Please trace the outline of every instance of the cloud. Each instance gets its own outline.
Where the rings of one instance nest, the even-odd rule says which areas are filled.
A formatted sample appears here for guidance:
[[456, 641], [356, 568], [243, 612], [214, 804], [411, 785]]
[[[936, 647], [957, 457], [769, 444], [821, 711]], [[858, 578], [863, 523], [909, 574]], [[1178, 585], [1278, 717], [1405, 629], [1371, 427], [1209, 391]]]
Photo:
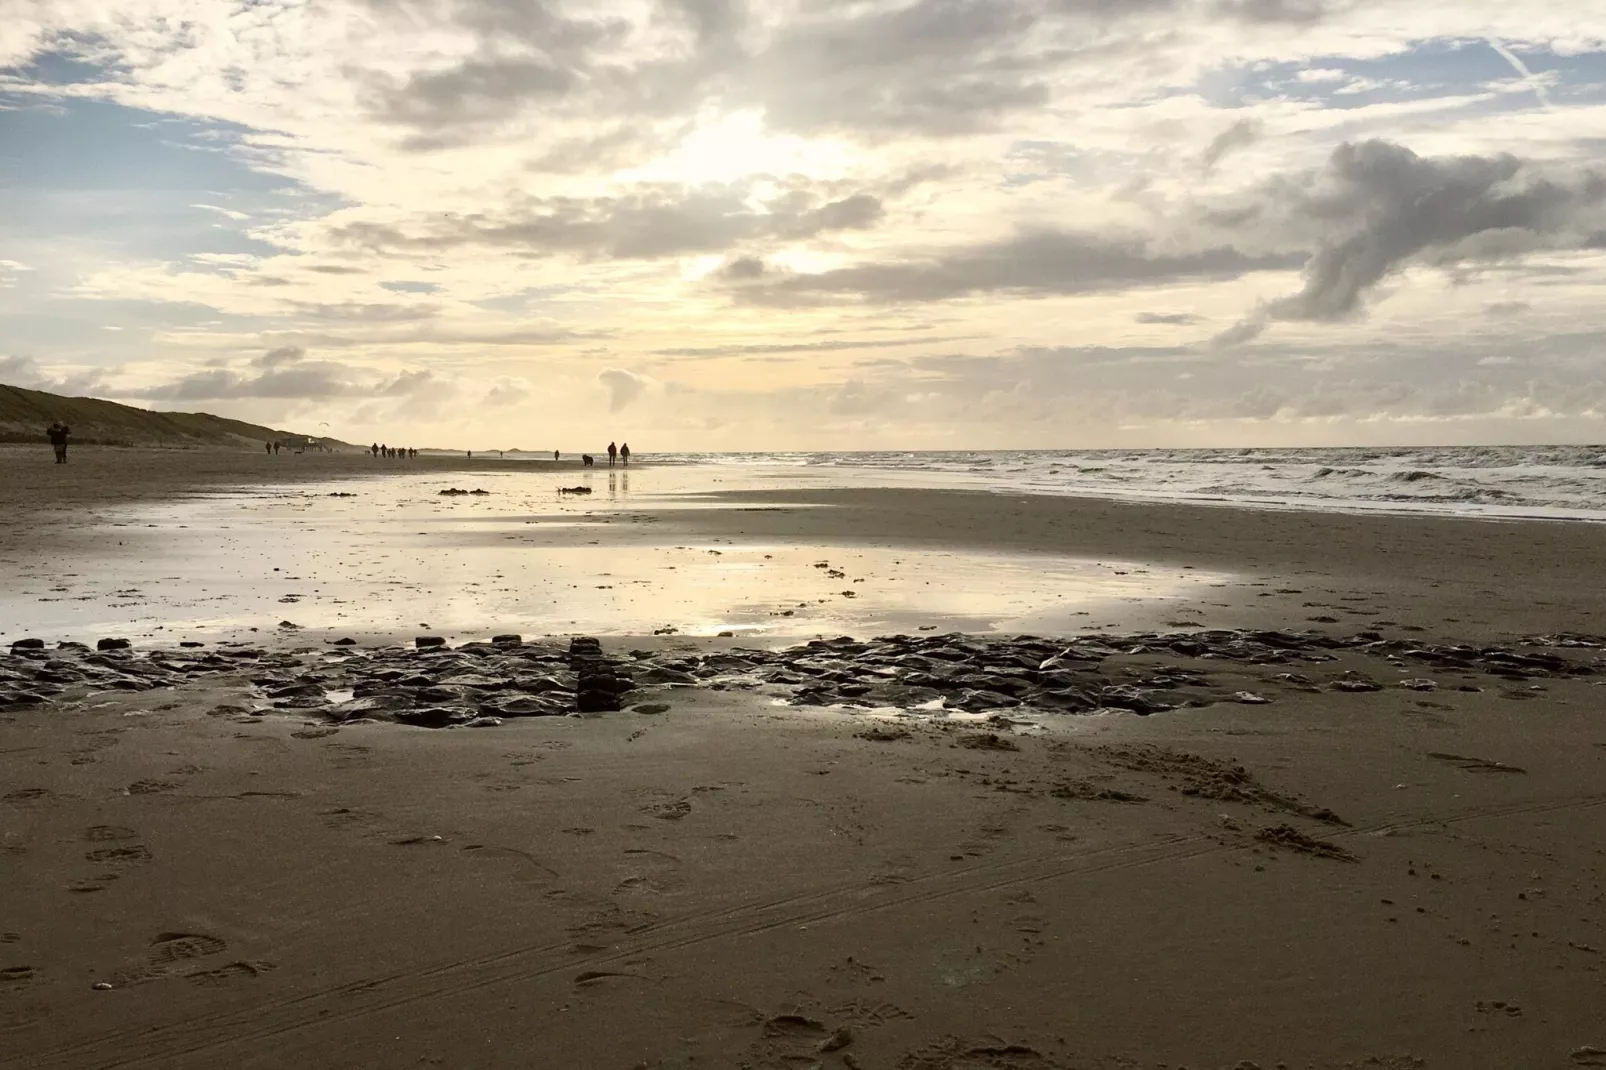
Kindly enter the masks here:
[[1305, 260], [1301, 253], [1247, 254], [1229, 246], [1211, 246], [1183, 252], [1159, 252], [1142, 241], [1046, 229], [1030, 229], [1003, 240], [959, 247], [916, 259], [864, 263], [813, 274], [799, 274], [734, 290], [738, 300], [752, 304], [782, 305], [814, 302], [836, 298], [872, 304], [940, 301], [980, 294], [1027, 296], [1062, 295], [1124, 289], [1184, 281], [1235, 278], [1256, 270], [1296, 267]]
[[337, 242], [378, 252], [415, 250], [428, 253], [470, 246], [499, 248], [534, 257], [566, 255], [587, 259], [653, 259], [691, 254], [720, 252], [747, 241], [802, 241], [830, 233], [871, 228], [885, 216], [881, 198], [862, 192], [826, 202], [803, 187], [788, 190], [753, 208], [750, 184], [697, 186], [649, 186], [610, 197], [544, 199], [501, 216], [475, 215], [420, 220], [410, 228], [360, 221], [339, 224], [331, 234]]
[[106, 389], [105, 373], [97, 368], [60, 374], [49, 373], [31, 356], [13, 355], [0, 358], [0, 383], [69, 396], [91, 396]]
[[609, 394], [609, 412], [617, 413], [627, 407], [641, 396], [648, 388], [650, 380], [646, 377], [624, 369], [608, 368], [597, 374], [596, 380]]
[[483, 398], [483, 404], [492, 407], [507, 407], [521, 404], [529, 398], [533, 391], [532, 385], [524, 378], [503, 376], [494, 380]]
[[654, 355], [682, 357], [712, 357], [786, 354], [903, 347], [937, 344], [957, 340], [957, 336], [941, 337], [922, 337], [870, 340], [838, 340], [798, 343], [731, 344], [715, 346], [667, 348], [653, 351]]
[[1231, 153], [1254, 144], [1263, 136], [1264, 124], [1260, 119], [1251, 117], [1237, 120], [1215, 137], [1207, 147], [1201, 158], [1201, 166], [1207, 173], [1214, 170], [1221, 160]]
[[1484, 306], [1483, 313], [1491, 317], [1502, 318], [1516, 316], [1531, 310], [1533, 306], [1528, 301], [1505, 301], [1493, 302]]
[[1219, 339], [1225, 344], [1255, 336], [1270, 321], [1334, 321], [1358, 315], [1368, 294], [1386, 278], [1413, 264], [1448, 266], [1496, 262], [1536, 251], [1583, 248], [1606, 203], [1606, 172], [1555, 173], [1511, 155], [1423, 157], [1398, 144], [1377, 140], [1339, 146], [1322, 170], [1305, 176], [1281, 178], [1262, 188], [1261, 196], [1271, 207], [1270, 219], [1317, 236], [1300, 291], [1271, 301]]
[[1201, 317], [1192, 313], [1163, 313], [1143, 312], [1137, 314], [1134, 318], [1136, 322], [1145, 324], [1182, 326], [1191, 325], [1199, 322]]
[[309, 360], [302, 348], [284, 345], [248, 361], [242, 370], [218, 367], [184, 375], [170, 381], [123, 392], [118, 395], [157, 401], [188, 402], [252, 399], [323, 401], [345, 398], [414, 397], [435, 389], [434, 376], [428, 370], [407, 371], [388, 376], [336, 361]]

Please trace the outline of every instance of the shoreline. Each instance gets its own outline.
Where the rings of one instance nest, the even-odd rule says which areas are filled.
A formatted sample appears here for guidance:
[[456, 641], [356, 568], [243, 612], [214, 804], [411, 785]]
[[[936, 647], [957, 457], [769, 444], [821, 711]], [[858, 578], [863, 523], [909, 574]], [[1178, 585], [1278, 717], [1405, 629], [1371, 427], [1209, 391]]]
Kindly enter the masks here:
[[[1606, 632], [1606, 601], [1577, 577], [1606, 574], [1606, 546], [1588, 524], [1263, 510], [939, 489], [786, 486], [784, 479], [741, 485], [728, 472], [647, 466], [618, 471], [486, 462], [382, 462], [352, 458], [226, 458], [205, 464], [160, 464], [132, 450], [99, 468], [0, 483], [0, 564], [17, 576], [0, 642], [35, 634], [47, 638], [156, 637], [158, 630], [179, 639], [253, 638], [289, 622], [312, 636], [410, 637], [416, 627], [462, 638], [504, 630], [541, 634], [720, 633], [775, 639], [917, 630], [1065, 634], [1104, 629], [1374, 627], [1384, 632], [1469, 640], [1569, 632]], [[437, 485], [448, 476], [492, 489], [485, 497], [441, 498]], [[590, 497], [557, 495], [571, 480], [595, 487]]]

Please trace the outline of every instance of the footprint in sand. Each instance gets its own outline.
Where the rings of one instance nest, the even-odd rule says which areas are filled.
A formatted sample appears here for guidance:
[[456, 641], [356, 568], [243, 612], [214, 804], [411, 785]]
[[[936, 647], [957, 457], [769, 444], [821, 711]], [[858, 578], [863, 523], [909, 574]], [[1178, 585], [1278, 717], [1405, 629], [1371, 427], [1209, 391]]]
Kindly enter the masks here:
[[133, 829], [120, 826], [98, 825], [87, 828], [83, 834], [83, 840], [90, 842], [113, 842], [137, 839], [140, 834]]
[[35, 979], [37, 975], [33, 967], [24, 965], [0, 968], [0, 991], [17, 990], [28, 987]]
[[126, 790], [128, 795], [166, 794], [175, 791], [179, 785], [173, 782], [150, 779], [141, 779], [130, 784]]
[[161, 932], [151, 940], [142, 963], [117, 970], [109, 978], [114, 987], [126, 987], [155, 981], [170, 975], [176, 964], [220, 954], [229, 948], [225, 940], [206, 934], [171, 932]]
[[684, 881], [679, 875], [682, 864], [680, 859], [672, 854], [648, 849], [626, 849], [625, 854], [627, 867], [631, 873], [614, 888], [615, 894], [643, 894], [652, 895], [671, 894], [684, 888]]
[[10, 803], [24, 803], [40, 801], [50, 798], [52, 794], [48, 789], [40, 788], [26, 788], [12, 791], [3, 796], [3, 801]]
[[691, 801], [682, 797], [659, 802], [644, 804], [638, 808], [639, 812], [660, 820], [672, 821], [682, 819], [692, 811]]
[[92, 862], [117, 866], [130, 866], [141, 865], [154, 859], [148, 848], [140, 844], [133, 844], [128, 846], [111, 848], [102, 848], [86, 852], [85, 859]]
[[227, 964], [215, 969], [193, 972], [185, 975], [186, 980], [201, 986], [215, 986], [236, 981], [256, 978], [276, 968], [276, 964], [264, 961], [240, 961]]
[[158, 935], [151, 945], [149, 960], [154, 964], [165, 964], [187, 959], [200, 958], [219, 953], [227, 949], [227, 942], [211, 935], [165, 932]]

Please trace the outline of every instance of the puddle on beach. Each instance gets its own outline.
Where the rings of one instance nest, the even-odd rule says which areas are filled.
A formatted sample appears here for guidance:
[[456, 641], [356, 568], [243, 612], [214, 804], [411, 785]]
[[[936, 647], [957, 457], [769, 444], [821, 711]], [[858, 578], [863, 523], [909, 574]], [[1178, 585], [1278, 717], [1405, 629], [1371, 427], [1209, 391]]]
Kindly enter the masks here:
[[[1127, 621], [1136, 607], [1165, 611], [1227, 578], [1212, 573], [1046, 555], [998, 555], [953, 550], [776, 544], [696, 536], [695, 511], [667, 524], [656, 519], [663, 508], [765, 508], [748, 500], [732, 506], [689, 494], [736, 487], [690, 470], [648, 469], [626, 474], [585, 474], [565, 481], [593, 485], [592, 496], [558, 496], [551, 474], [430, 475], [283, 487], [258, 487], [103, 512], [97, 524], [62, 543], [3, 563], [20, 579], [0, 592], [0, 637], [210, 639], [305, 632], [404, 637], [426, 631], [457, 639], [509, 630], [531, 635], [579, 633], [769, 636], [779, 638], [933, 630], [1070, 632]], [[442, 497], [438, 491], [466, 480], [491, 495]]]

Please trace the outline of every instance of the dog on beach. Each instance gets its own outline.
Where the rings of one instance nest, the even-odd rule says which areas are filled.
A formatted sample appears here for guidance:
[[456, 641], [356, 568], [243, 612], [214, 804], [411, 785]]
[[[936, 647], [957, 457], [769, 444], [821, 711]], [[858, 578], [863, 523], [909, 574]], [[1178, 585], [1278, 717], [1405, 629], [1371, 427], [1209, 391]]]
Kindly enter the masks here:
[[582, 454], [582, 462], [584, 467], [590, 467], [594, 466], [594, 458], [588, 454]]

